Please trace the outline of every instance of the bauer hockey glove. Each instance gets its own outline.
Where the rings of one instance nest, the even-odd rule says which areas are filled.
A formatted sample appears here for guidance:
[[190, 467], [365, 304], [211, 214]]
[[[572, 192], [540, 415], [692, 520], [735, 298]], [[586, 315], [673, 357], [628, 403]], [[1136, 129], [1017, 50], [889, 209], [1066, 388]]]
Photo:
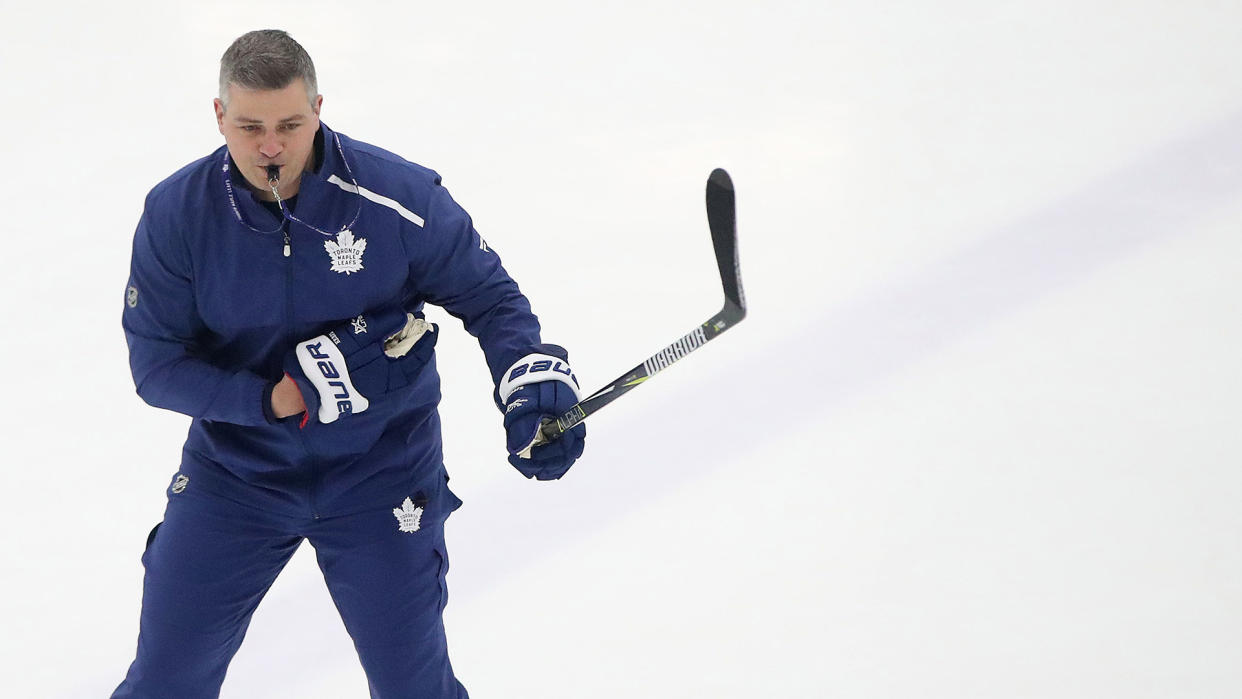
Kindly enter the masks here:
[[505, 372], [497, 392], [498, 402], [504, 406], [509, 462], [526, 477], [541, 480], [557, 479], [564, 475], [583, 452], [585, 440], [585, 425], [579, 424], [550, 443], [534, 446], [542, 419], [546, 417], [557, 418], [580, 400], [578, 383], [569, 366], [566, 351], [557, 345], [537, 345], [534, 352], [520, 359]]
[[386, 309], [358, 316], [317, 337], [298, 343], [284, 360], [285, 373], [297, 384], [307, 408], [302, 427], [312, 418], [323, 424], [335, 422], [339, 417], [367, 411], [371, 400], [410, 384], [430, 358], [436, 339], [436, 325], [400, 309]]

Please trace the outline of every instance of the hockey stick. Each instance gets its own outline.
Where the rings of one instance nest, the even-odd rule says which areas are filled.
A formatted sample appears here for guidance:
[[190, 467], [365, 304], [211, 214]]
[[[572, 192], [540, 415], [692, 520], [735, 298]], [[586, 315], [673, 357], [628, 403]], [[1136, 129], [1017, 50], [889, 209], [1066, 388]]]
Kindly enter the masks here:
[[539, 435], [531, 446], [548, 443], [621, 396], [649, 379], [657, 373], [713, 339], [745, 318], [746, 310], [738, 261], [735, 210], [735, 194], [731, 179], [725, 170], [717, 168], [710, 174], [706, 187], [706, 208], [712, 240], [725, 297], [724, 305], [720, 311], [690, 332], [661, 350], [616, 380], [579, 402], [558, 418], [545, 418], [541, 424]]

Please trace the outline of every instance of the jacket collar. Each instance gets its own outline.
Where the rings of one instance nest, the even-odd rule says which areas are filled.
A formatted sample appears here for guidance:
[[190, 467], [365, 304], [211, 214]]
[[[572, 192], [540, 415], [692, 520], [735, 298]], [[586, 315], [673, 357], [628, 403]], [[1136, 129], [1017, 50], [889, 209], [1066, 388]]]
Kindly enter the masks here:
[[[340, 181], [353, 182], [350, 166], [342, 159], [345, 146], [334, 131], [321, 122], [316, 142], [317, 167], [303, 173], [298, 193], [297, 210], [293, 213], [298, 219], [334, 235], [353, 220], [358, 212], [359, 200], [357, 193], [350, 193], [328, 180], [335, 175]], [[279, 232], [279, 228], [271, 215], [242, 177], [236, 176], [237, 168], [225, 145], [222, 156], [228, 159], [229, 167], [225, 174], [225, 190], [230, 190], [244, 223], [262, 232]], [[290, 221], [291, 226], [301, 225]]]

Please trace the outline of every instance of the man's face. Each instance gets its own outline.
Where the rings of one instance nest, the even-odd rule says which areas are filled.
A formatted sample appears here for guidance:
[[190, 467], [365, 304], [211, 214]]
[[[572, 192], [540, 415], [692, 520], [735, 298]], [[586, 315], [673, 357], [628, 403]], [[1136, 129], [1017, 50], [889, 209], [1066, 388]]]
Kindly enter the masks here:
[[316, 96], [312, 104], [308, 99], [304, 81], [297, 79], [280, 90], [250, 90], [229, 84], [227, 111], [219, 98], [215, 100], [215, 111], [220, 132], [224, 137], [230, 154], [248, 183], [266, 200], [274, 200], [267, 182], [266, 166], [273, 165], [280, 166], [279, 189], [282, 198], [288, 198], [297, 193], [303, 171], [312, 166], [313, 144], [319, 128], [319, 113], [323, 96]]

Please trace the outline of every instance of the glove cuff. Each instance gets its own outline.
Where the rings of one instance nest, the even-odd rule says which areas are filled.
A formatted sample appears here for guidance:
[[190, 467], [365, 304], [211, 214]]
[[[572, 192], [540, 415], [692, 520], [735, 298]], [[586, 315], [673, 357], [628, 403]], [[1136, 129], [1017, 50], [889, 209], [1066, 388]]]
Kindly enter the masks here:
[[325, 334], [312, 339], [298, 343], [294, 351], [299, 368], [318, 394], [318, 421], [325, 424], [333, 422], [342, 414], [364, 412], [369, 406], [369, 401], [353, 386], [344, 356], [334, 342]]
[[542, 353], [532, 353], [518, 360], [505, 372], [497, 391], [501, 404], [505, 404], [513, 393], [521, 387], [529, 384], [552, 380], [559, 381], [568, 385], [578, 402], [581, 398], [578, 383], [566, 359]]

